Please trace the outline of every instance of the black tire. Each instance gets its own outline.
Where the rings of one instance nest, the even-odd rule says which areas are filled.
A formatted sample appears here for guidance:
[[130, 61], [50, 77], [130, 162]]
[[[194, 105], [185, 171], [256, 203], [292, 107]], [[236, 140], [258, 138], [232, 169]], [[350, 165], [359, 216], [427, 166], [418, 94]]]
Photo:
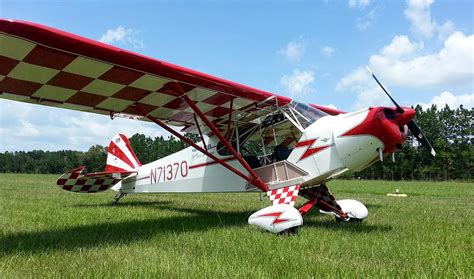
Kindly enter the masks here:
[[297, 227], [293, 227], [283, 231], [279, 233], [279, 235], [288, 236], [295, 236], [299, 234], [299, 230], [300, 226], [295, 226]]

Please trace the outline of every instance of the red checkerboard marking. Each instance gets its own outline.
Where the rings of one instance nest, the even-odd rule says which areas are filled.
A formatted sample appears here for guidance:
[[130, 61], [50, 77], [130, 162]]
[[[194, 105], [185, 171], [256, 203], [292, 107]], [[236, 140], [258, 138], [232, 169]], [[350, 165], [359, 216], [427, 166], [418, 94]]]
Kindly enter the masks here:
[[[70, 34], [43, 26], [24, 22], [0, 20], [0, 38], [2, 46], [0, 50], [0, 75], [5, 76], [0, 81], [0, 98], [12, 99], [74, 109], [102, 114], [106, 114], [110, 112], [136, 114], [132, 106], [139, 105], [153, 116], [165, 121], [170, 125], [187, 127], [187, 132], [196, 132], [192, 115], [193, 111], [177, 97], [167, 84], [178, 82], [183, 90], [196, 104], [209, 119], [221, 128], [225, 128], [230, 111], [234, 120], [250, 121], [268, 113], [262, 109], [272, 104], [256, 104], [272, 96], [270, 93], [221, 79], [125, 51], [117, 52], [117, 49]], [[277, 96], [273, 103], [284, 105], [292, 100], [288, 98]], [[22, 99], [15, 95], [28, 96]], [[204, 132], [209, 132], [203, 127]]]
[[299, 188], [300, 190], [300, 185], [292, 185], [294, 186], [290, 186], [268, 191], [267, 194], [272, 202], [273, 205], [278, 204], [287, 204], [293, 206], [294, 206], [295, 203], [298, 196]]
[[40, 45], [36, 45], [34, 49], [31, 50], [25, 58], [23, 58], [23, 61], [28, 63], [55, 69], [61, 70], [76, 58], [76, 56], [71, 54], [45, 47]]
[[[36, 47], [22, 60], [17, 60], [0, 55], [0, 62], [3, 61], [0, 71], [6, 76], [0, 83], [0, 89], [1, 93], [29, 96], [36, 101], [43, 102], [51, 102], [56, 105], [65, 104], [74, 104], [88, 107], [87, 111], [101, 113], [105, 110], [119, 112], [136, 113], [128, 108], [132, 103], [147, 107], [147, 111], [159, 119], [168, 120], [171, 125], [182, 126], [193, 126], [193, 115], [187, 104], [176, 95], [167, 85], [175, 81], [160, 77], [154, 77], [153, 82], [164, 84], [154, 92], [129, 85], [146, 76], [153, 77], [147, 74], [101, 62], [95, 61], [91, 62], [86, 58], [69, 54], [62, 56], [60, 51], [55, 50], [49, 51], [47, 47]], [[189, 95], [210, 119], [220, 125], [225, 126], [223, 122], [227, 120], [228, 113], [236, 111], [243, 108], [237, 106], [230, 110], [229, 101], [237, 98], [228, 94], [200, 88], [200, 92], [205, 98], [191, 94]], [[22, 67], [32, 65], [38, 68], [40, 77], [30, 76], [26, 73], [23, 79], [13, 78], [8, 75], [23, 61]], [[48, 85], [75, 91], [71, 96], [63, 96], [59, 94], [52, 94], [47, 98], [34, 95]], [[47, 74], [52, 70], [60, 70], [42, 83], [37, 80], [48, 78], [40, 74], [43, 69]], [[180, 85], [185, 92], [192, 92], [196, 87], [181, 83]], [[255, 103], [255, 101], [241, 98], [241, 103], [248, 104]], [[91, 67], [98, 65], [103, 66], [91, 70], [92, 74], [86, 71]], [[153, 99], [159, 101], [151, 101], [149, 95], [159, 95]], [[146, 87], [146, 78], [144, 83], [137, 83], [142, 87]], [[113, 109], [109, 106], [110, 102], [114, 102]], [[160, 105], [160, 100], [168, 100]], [[89, 76], [101, 74], [95, 78]], [[34, 58], [41, 53], [41, 58]], [[7, 94], [0, 97], [8, 98]], [[102, 87], [107, 91], [100, 91]], [[49, 57], [53, 62], [44, 57]]]
[[47, 84], [70, 89], [79, 90], [83, 88], [90, 83], [94, 79], [87, 77], [83, 76], [66, 72], [60, 72], [50, 80], [47, 83]]
[[90, 174], [82, 175], [83, 170], [84, 172], [85, 167], [80, 167], [70, 171], [58, 178], [57, 183], [58, 186], [67, 191], [86, 193], [93, 193], [105, 191], [109, 189], [126, 177], [137, 172], [114, 172], [94, 173]]

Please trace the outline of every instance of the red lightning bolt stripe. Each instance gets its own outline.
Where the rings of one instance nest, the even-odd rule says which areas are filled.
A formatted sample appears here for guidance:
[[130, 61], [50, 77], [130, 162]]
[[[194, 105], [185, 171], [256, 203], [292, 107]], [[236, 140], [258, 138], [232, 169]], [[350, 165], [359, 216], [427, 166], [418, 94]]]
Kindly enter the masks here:
[[312, 155], [329, 147], [331, 146], [329, 145], [328, 145], [312, 148], [311, 147], [316, 141], [318, 139], [309, 139], [311, 140], [301, 141], [303, 142], [298, 142], [295, 147], [302, 147], [307, 146], [307, 148], [299, 160], [302, 160]]
[[285, 222], [290, 221], [290, 219], [279, 219], [279, 218], [284, 212], [285, 211], [279, 212], [278, 212], [263, 214], [256, 217], [275, 217], [274, 222], [273, 220], [272, 225]]

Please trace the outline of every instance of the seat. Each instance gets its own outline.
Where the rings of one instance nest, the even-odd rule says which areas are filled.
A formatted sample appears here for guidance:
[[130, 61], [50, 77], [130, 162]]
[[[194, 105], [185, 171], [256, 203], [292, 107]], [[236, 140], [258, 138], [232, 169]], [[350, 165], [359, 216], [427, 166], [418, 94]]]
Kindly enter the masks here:
[[291, 153], [292, 149], [290, 149], [287, 147], [283, 145], [277, 145], [276, 147], [275, 145], [273, 157], [274, 157], [274, 162], [277, 162], [282, 161], [287, 159]]
[[249, 165], [252, 169], [256, 168], [261, 167], [261, 165], [260, 161], [257, 156], [251, 155], [247, 156], [243, 156], [244, 159]]

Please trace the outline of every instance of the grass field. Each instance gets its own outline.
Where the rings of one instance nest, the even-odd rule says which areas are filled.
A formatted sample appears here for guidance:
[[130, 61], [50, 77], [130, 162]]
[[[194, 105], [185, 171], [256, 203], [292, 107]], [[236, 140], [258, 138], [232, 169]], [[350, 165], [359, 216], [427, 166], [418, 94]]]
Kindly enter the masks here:
[[[32, 175], [0, 174], [1, 237], [0, 244], [0, 278], [49, 277], [215, 277], [426, 277], [473, 277], [474, 185], [465, 183], [386, 182], [374, 181], [333, 181], [328, 185], [338, 198], [353, 198], [362, 201], [369, 208], [369, 218], [361, 224], [339, 224], [328, 216], [319, 214], [314, 211], [305, 217], [304, 225], [298, 236], [286, 237], [271, 234], [247, 225], [247, 215], [268, 205], [268, 201], [260, 201], [257, 194], [179, 194], [128, 195], [117, 207], [111, 204], [115, 192], [88, 195], [65, 192], [55, 186], [56, 175]], [[391, 192], [397, 187], [410, 196], [406, 198], [385, 197], [386, 192]]]

